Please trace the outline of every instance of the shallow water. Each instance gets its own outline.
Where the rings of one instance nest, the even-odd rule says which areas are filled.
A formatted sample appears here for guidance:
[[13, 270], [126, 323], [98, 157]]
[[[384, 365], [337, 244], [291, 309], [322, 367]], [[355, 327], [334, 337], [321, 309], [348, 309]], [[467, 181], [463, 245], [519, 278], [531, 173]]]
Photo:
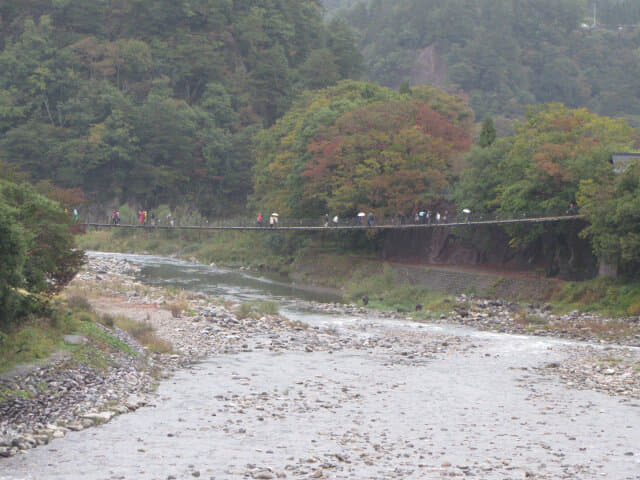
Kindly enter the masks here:
[[[189, 285], [210, 293], [247, 298], [273, 298], [284, 303], [289, 315], [321, 328], [329, 327], [364, 344], [372, 337], [388, 340], [389, 348], [337, 348], [333, 351], [287, 351], [274, 353], [263, 347], [270, 338], [252, 338], [250, 351], [216, 356], [161, 383], [154, 406], [118, 417], [103, 426], [69, 434], [63, 439], [0, 462], [0, 479], [35, 479], [192, 478], [257, 478], [266, 472], [291, 478], [472, 478], [493, 479], [539, 478], [612, 479], [640, 479], [640, 403], [594, 392], [568, 389], [555, 378], [538, 376], [531, 368], [564, 358], [564, 341], [520, 336], [492, 334], [444, 326], [431, 326], [400, 322], [381, 322], [342, 315], [312, 314], [296, 309], [296, 291], [270, 282], [244, 278], [239, 285], [229, 283], [230, 272], [209, 274], [208, 268], [157, 259], [146, 261], [166, 264], [145, 267], [143, 274], [154, 283], [186, 276]], [[404, 349], [453, 343], [432, 356], [405, 355]]]

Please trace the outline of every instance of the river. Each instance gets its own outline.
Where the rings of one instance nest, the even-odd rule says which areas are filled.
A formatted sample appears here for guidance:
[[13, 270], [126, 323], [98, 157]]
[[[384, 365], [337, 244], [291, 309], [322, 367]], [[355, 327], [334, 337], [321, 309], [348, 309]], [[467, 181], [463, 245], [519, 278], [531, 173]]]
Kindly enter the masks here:
[[[466, 328], [313, 312], [305, 301], [336, 301], [329, 295], [297, 290], [278, 278], [262, 279], [246, 274], [159, 257], [130, 256], [143, 264], [140, 280], [153, 284], [173, 285], [231, 299], [273, 299], [282, 305], [282, 314], [310, 325], [312, 333], [265, 334], [246, 339], [246, 350], [216, 355], [160, 383], [154, 405], [117, 417], [106, 424], [74, 433], [0, 463], [0, 479], [186, 479], [298, 478], [373, 479], [472, 478], [491, 479], [640, 479], [640, 401], [567, 387], [557, 377], [542, 374], [535, 368], [552, 362], [562, 362], [573, 343], [562, 340], [482, 332]], [[312, 334], [323, 340], [306, 349], [268, 349], [267, 345]]]

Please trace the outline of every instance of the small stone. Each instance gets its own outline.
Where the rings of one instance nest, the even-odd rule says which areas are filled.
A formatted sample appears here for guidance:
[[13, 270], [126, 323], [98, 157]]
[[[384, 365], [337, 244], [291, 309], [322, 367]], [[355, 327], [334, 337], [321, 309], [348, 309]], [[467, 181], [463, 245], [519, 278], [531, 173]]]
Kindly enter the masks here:
[[82, 418], [89, 419], [87, 420], [92, 420], [97, 423], [107, 422], [115, 415], [114, 412], [108, 411], [101, 412], [89, 412], [82, 415]]
[[263, 480], [268, 480], [273, 479], [275, 478], [273, 474], [269, 471], [265, 470], [255, 473], [253, 477], [253, 478]]

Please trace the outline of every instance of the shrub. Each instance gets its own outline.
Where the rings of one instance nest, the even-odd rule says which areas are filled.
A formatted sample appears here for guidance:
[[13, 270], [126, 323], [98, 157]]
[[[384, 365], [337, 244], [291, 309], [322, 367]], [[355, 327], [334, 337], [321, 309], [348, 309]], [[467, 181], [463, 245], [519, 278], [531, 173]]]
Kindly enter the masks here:
[[102, 316], [101, 323], [105, 326], [109, 328], [113, 328], [115, 324], [115, 320], [113, 316], [109, 314], [103, 314]]
[[67, 298], [66, 303], [68, 307], [71, 311], [78, 312], [89, 312], [94, 311], [86, 297], [79, 295], [73, 295]]

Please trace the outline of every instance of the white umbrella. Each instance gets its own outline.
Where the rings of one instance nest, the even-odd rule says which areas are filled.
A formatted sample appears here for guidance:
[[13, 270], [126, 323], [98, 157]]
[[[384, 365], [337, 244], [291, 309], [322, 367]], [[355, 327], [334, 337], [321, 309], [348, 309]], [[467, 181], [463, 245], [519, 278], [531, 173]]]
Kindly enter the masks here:
[[359, 217], [363, 217], [367, 215], [363, 212], [360, 212], [356, 215]]
[[470, 209], [469, 209], [466, 208], [461, 211], [466, 214], [467, 214], [471, 213]]

